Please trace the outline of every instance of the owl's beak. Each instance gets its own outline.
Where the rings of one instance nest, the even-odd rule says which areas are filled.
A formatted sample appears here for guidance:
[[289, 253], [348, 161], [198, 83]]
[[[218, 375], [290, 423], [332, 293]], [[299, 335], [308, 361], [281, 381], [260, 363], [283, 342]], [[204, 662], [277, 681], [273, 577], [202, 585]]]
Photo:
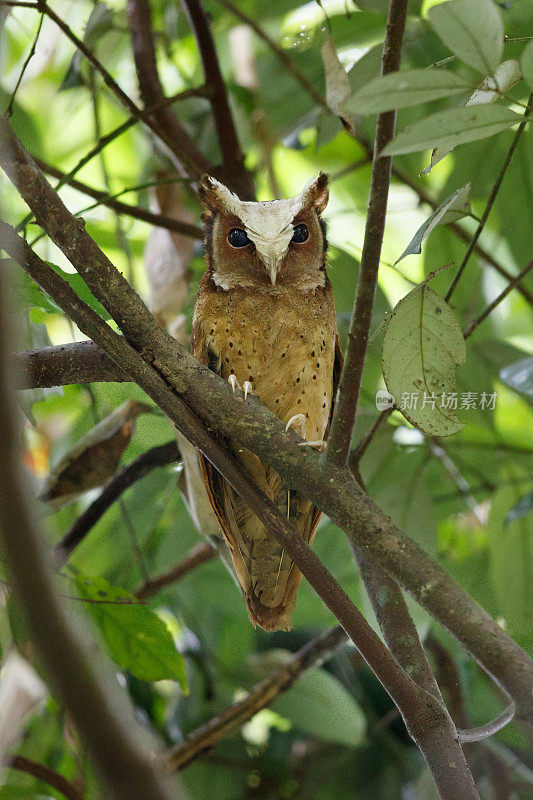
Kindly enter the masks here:
[[259, 254], [262, 262], [270, 278], [273, 287], [276, 283], [279, 266], [281, 261], [278, 257], [270, 254], [260, 253]]

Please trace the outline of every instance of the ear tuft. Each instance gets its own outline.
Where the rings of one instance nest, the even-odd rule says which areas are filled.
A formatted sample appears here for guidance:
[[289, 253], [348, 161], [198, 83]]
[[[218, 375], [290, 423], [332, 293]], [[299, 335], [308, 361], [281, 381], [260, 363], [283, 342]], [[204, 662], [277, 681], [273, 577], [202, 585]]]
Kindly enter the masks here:
[[305, 187], [302, 193], [302, 206], [307, 207], [313, 207], [319, 214], [323, 212], [327, 205], [329, 197], [328, 178], [326, 173], [322, 172]]

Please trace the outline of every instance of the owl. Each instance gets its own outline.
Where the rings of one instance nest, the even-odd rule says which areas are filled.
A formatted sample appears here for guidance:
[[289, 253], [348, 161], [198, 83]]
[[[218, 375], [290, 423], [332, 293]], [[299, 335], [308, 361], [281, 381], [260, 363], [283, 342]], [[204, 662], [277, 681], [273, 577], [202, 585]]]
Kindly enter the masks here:
[[[199, 187], [199, 195], [205, 209], [203, 215], [207, 269], [200, 283], [193, 321], [193, 354], [247, 397], [253, 392], [265, 406], [301, 435], [304, 443], [319, 447], [327, 435], [342, 356], [338, 343], [333, 293], [326, 271], [327, 242], [322, 213], [328, 201], [327, 175], [319, 174], [294, 199], [245, 203], [214, 178], [204, 176]], [[248, 506], [200, 453], [200, 464], [209, 498], [215, 512], [245, 598], [252, 623], [267, 630], [288, 629], [302, 573]], [[231, 441], [226, 443], [260, 489], [264, 491], [308, 544], [312, 542], [321, 514], [304, 496], [286, 487], [278, 474], [252, 453]]]

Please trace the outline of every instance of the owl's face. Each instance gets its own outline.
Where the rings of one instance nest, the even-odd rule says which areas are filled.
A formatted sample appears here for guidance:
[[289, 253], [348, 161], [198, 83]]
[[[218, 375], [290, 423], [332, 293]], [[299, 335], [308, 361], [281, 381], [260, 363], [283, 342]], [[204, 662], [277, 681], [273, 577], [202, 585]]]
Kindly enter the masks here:
[[218, 181], [208, 176], [203, 178], [199, 188], [199, 194], [206, 208], [203, 218], [205, 226], [207, 263], [214, 281], [223, 290], [239, 287], [283, 287], [290, 286], [304, 291], [325, 285], [325, 270], [326, 248], [325, 226], [320, 216], [328, 201], [327, 176], [322, 173], [308, 184], [297, 197], [292, 199], [260, 202], [243, 202]]

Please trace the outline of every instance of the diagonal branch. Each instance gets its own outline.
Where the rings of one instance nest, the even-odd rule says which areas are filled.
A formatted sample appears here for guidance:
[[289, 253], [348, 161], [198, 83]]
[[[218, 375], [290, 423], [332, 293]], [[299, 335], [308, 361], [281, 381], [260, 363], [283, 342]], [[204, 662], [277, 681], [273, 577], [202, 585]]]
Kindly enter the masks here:
[[309, 642], [291, 656], [288, 662], [275, 670], [263, 680], [254, 686], [244, 698], [230, 706], [215, 717], [187, 736], [185, 740], [176, 746], [168, 753], [167, 762], [172, 769], [179, 770], [183, 769], [226, 736], [230, 735], [248, 721], [263, 708], [269, 705], [281, 694], [289, 690], [295, 682], [310, 668], [317, 667], [334, 656], [337, 651], [346, 644], [347, 639], [344, 630], [339, 626]]
[[[338, 396], [333, 415], [328, 442], [327, 458], [340, 467], [347, 463], [356, 413], [367, 346], [384, 233], [392, 164], [392, 158], [380, 156], [381, 151], [394, 136], [397, 111], [389, 111], [378, 115], [364, 240], [344, 365], [339, 381]], [[401, 61], [401, 50], [407, 10], [407, 0], [391, 0], [382, 60], [382, 75], [398, 71]]]
[[[125, 332], [126, 342], [98, 318], [93, 324], [79, 318], [71, 303], [66, 304], [68, 315], [140, 385], [227, 478], [231, 469], [220, 462], [223, 457], [195, 415], [200, 415], [205, 425], [249, 449], [278, 473], [286, 484], [307, 496], [349, 535], [351, 539], [374, 557], [420, 603], [450, 630], [516, 701], [518, 718], [533, 718], [533, 665], [524, 652], [452, 578], [393, 523], [357, 485], [348, 469], [326, 462], [319, 453], [304, 452], [296, 434], [286, 431], [282, 422], [253, 397], [245, 404], [223, 380], [201, 364], [156, 324], [143, 303], [66, 208], [45, 180], [4, 119], [0, 117], [0, 163], [49, 234], [86, 279], [92, 291], [102, 300]], [[60, 278], [37, 258], [29, 246], [20, 254], [21, 241], [8, 226], [2, 226], [5, 249], [16, 259], [31, 263], [50, 293], [50, 281]], [[294, 548], [286, 550], [297, 564], [299, 557]], [[287, 544], [299, 545], [288, 536]]]
[[32, 776], [37, 779], [46, 783], [61, 794], [67, 800], [84, 800], [82, 795], [75, 786], [62, 775], [46, 765], [40, 763], [21, 755], [13, 755], [9, 763], [9, 767]]
[[226, 184], [243, 200], [255, 200], [255, 189], [250, 175], [245, 168], [243, 154], [241, 150], [215, 46], [207, 16], [200, 0], [181, 0], [197, 42], [203, 66], [205, 83], [211, 90], [210, 99], [219, 143], [223, 159], [223, 169], [219, 174]]
[[103, 515], [116, 501], [120, 499], [126, 490], [156, 468], [175, 463], [181, 458], [176, 441], [172, 440], [165, 444], [157, 446], [145, 452], [123, 468], [106, 483], [101, 493], [83, 512], [75, 521], [69, 530], [54, 549], [55, 562], [59, 566], [65, 563], [73, 551], [87, 535]]
[[195, 545], [179, 563], [167, 571], [159, 575], [150, 577], [144, 581], [142, 585], [137, 588], [134, 593], [139, 600], [144, 600], [158, 593], [161, 589], [178, 581], [185, 575], [200, 565], [218, 556], [218, 552], [209, 541], [205, 541]]
[[473, 332], [507, 296], [518, 284], [533, 268], [533, 259], [520, 272], [505, 288], [487, 307], [480, 316], [471, 322], [467, 327], [463, 334], [465, 339], [469, 337]]
[[145, 107], [157, 106], [152, 112], [148, 111], [143, 112], [155, 125], [157, 133], [163, 132], [163, 140], [178, 157], [192, 177], [198, 177], [202, 172], [212, 172], [212, 165], [198, 149], [171, 109], [160, 104], [166, 98], [158, 75], [150, 10], [149, 0], [128, 0], [127, 7], [132, 38], [133, 53], [141, 95]]

